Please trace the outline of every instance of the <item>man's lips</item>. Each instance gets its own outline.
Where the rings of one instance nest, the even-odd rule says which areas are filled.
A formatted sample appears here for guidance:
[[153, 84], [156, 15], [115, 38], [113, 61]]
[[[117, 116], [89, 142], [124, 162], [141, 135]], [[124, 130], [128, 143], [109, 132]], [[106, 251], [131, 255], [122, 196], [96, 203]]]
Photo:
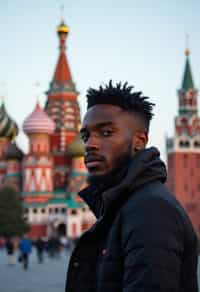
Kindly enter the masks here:
[[97, 167], [103, 160], [104, 162], [104, 158], [99, 156], [93, 155], [89, 155], [85, 157], [85, 163], [87, 167], [88, 168], [92, 168]]
[[86, 165], [88, 169], [95, 168], [97, 168], [101, 162], [102, 161], [89, 161], [91, 162], [86, 162]]

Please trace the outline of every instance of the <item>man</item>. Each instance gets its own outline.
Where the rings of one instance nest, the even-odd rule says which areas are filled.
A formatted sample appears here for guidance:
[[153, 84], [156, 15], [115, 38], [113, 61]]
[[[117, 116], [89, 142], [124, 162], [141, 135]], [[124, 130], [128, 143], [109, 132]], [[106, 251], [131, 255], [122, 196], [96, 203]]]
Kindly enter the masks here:
[[35, 242], [36, 251], [37, 253], [38, 263], [42, 263], [44, 259], [45, 241], [44, 243], [44, 241], [40, 236]]
[[30, 255], [32, 250], [32, 246], [31, 242], [26, 234], [22, 237], [22, 238], [19, 243], [20, 256], [22, 264], [24, 269], [27, 270], [29, 265], [29, 255]]
[[160, 160], [158, 150], [154, 147], [147, 149], [149, 125], [153, 115], [153, 104], [139, 92], [132, 92], [132, 88], [125, 83], [122, 87], [120, 83], [115, 86], [110, 82], [107, 86], [96, 89], [89, 89], [87, 96], [88, 102], [88, 109], [82, 125], [81, 134], [85, 147], [85, 163], [89, 173], [89, 187], [80, 193], [97, 217], [97, 221], [79, 240], [74, 250], [69, 264], [66, 288], [67, 292], [164, 292], [197, 292], [197, 240], [190, 221], [183, 209], [172, 194], [167, 190], [164, 184], [166, 180], [166, 171], [164, 163]]
[[13, 265], [14, 257], [14, 251], [15, 253], [14, 244], [12, 238], [7, 237], [9, 238], [6, 239], [5, 248], [6, 246], [6, 250], [8, 261], [8, 265], [11, 266]]

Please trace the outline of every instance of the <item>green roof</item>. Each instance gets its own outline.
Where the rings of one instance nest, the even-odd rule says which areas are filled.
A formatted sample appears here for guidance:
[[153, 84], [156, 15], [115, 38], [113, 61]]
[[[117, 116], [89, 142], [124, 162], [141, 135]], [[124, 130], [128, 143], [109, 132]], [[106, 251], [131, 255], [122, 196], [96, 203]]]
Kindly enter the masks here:
[[23, 207], [33, 207], [31, 208], [38, 207], [46, 207], [48, 204], [48, 202], [44, 203], [32, 203], [24, 202], [22, 203]]
[[67, 198], [67, 203], [69, 208], [79, 208], [83, 206], [85, 204], [82, 202], [78, 202], [71, 198], [69, 198], [68, 200]]
[[48, 203], [49, 204], [67, 204], [67, 199], [65, 198], [53, 198], [49, 200]]
[[195, 88], [194, 87], [194, 83], [193, 82], [191, 70], [190, 65], [189, 59], [187, 56], [186, 62], [184, 75], [183, 77], [182, 88], [186, 90], [191, 89]]

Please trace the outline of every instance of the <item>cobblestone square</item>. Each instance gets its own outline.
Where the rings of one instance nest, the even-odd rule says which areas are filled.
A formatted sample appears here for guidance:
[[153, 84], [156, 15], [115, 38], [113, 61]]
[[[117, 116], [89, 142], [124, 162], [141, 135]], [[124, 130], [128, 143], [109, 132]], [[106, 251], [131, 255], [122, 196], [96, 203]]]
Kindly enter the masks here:
[[49, 258], [47, 254], [45, 254], [44, 263], [39, 264], [34, 250], [32, 254], [31, 253], [29, 266], [28, 270], [23, 270], [21, 264], [17, 262], [17, 255], [16, 253], [14, 264], [13, 266], [8, 266], [5, 251], [1, 250], [0, 253], [0, 291], [3, 292], [62, 292], [64, 291], [66, 275], [68, 261], [69, 259], [69, 252], [63, 251], [58, 258]]
[[[36, 255], [34, 250], [30, 257], [30, 263], [28, 271], [22, 269], [21, 263], [17, 263], [17, 253], [15, 257], [15, 261], [13, 266], [8, 266], [7, 261], [6, 253], [2, 250], [0, 253], [0, 291], [3, 292], [64, 292], [67, 267], [69, 261], [70, 253], [67, 251], [63, 251], [58, 258], [49, 258], [47, 254], [45, 254], [44, 262], [41, 264], [38, 263]], [[200, 279], [200, 264], [198, 270], [198, 279]]]

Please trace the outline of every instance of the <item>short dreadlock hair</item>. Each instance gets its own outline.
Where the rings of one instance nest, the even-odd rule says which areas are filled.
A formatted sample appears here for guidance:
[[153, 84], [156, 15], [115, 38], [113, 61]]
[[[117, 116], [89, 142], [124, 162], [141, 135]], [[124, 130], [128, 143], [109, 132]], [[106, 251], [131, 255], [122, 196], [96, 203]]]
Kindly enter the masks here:
[[144, 122], [145, 127], [148, 133], [149, 129], [149, 125], [152, 118], [154, 114], [152, 112], [154, 104], [148, 101], [149, 97], [143, 96], [141, 92], [133, 92], [133, 86], [129, 86], [127, 82], [123, 84], [120, 82], [115, 85], [115, 87], [112, 83], [111, 79], [108, 84], [104, 87], [100, 85], [99, 89], [89, 88], [86, 95], [88, 104], [87, 105], [87, 109], [88, 109], [95, 105], [102, 104], [116, 105], [129, 112], [129, 113], [138, 115]]

